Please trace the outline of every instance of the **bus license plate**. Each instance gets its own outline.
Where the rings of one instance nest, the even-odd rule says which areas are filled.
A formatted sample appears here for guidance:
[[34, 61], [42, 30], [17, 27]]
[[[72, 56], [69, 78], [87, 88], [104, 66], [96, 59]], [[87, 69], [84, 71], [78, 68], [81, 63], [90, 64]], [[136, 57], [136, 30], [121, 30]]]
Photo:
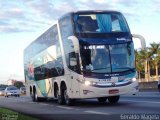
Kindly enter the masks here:
[[111, 89], [113, 90], [109, 90], [109, 94], [114, 94], [119, 93], [119, 90], [117, 89]]

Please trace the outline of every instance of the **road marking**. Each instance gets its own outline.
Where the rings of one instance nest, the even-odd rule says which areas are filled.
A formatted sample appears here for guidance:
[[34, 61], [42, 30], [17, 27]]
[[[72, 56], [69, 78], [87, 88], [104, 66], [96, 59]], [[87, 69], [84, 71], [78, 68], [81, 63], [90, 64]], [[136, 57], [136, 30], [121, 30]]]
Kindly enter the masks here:
[[121, 100], [121, 101], [134, 102], [139, 103], [137, 102], [142, 103], [149, 103], [160, 104], [160, 102], [147, 101], [138, 101], [126, 100]]
[[83, 111], [85, 112], [95, 114], [108, 115], [109, 115], [109, 113], [105, 113], [96, 111]]
[[15, 102], [19, 101], [20, 102], [26, 102], [27, 100], [23, 98], [17, 98], [16, 98], [11, 97], [6, 99], [9, 99]]
[[55, 107], [66, 109], [74, 109], [74, 108], [61, 106], [57, 106]]

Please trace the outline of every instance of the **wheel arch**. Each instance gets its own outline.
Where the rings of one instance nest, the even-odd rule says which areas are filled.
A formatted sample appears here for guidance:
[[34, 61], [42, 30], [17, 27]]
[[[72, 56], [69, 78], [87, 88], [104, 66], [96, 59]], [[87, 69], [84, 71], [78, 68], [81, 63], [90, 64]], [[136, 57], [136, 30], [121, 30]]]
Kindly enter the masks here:
[[60, 88], [60, 90], [63, 90], [67, 88], [66, 82], [65, 81], [61, 81]]

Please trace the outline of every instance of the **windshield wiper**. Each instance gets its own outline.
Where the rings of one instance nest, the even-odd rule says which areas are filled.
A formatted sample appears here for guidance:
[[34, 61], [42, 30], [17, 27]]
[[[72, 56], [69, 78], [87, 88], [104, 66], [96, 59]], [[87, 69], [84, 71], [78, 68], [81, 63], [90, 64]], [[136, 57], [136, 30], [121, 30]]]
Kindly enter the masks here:
[[103, 67], [103, 68], [91, 69], [83, 69], [83, 72], [92, 72], [96, 70], [100, 70], [109, 68], [111, 67]]
[[[114, 69], [126, 69], [126, 70], [130, 70], [134, 72], [135, 71], [135, 68], [130, 68], [130, 67], [116, 67], [116, 68], [114, 68]], [[113, 68], [112, 68], [113, 69]]]
[[90, 71], [99, 70], [110, 68], [111, 67], [104, 67], [102, 68], [93, 69]]

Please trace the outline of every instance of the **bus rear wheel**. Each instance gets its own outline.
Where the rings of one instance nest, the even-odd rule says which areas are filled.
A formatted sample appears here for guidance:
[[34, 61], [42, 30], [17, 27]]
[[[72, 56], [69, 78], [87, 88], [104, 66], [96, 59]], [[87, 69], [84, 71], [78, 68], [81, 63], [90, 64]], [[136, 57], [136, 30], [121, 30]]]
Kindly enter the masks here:
[[97, 98], [99, 103], [105, 103], [107, 99], [107, 97], [99, 97], [101, 98]]
[[32, 100], [35, 102], [39, 102], [40, 100], [40, 99], [37, 94], [36, 90], [36, 88], [33, 92]]
[[114, 104], [118, 102], [120, 97], [121, 96], [110, 96], [112, 97], [108, 97], [108, 99], [109, 103]]
[[58, 89], [57, 91], [58, 103], [58, 104], [63, 105], [65, 103], [64, 98], [64, 90], [62, 88], [60, 91], [60, 95]]

